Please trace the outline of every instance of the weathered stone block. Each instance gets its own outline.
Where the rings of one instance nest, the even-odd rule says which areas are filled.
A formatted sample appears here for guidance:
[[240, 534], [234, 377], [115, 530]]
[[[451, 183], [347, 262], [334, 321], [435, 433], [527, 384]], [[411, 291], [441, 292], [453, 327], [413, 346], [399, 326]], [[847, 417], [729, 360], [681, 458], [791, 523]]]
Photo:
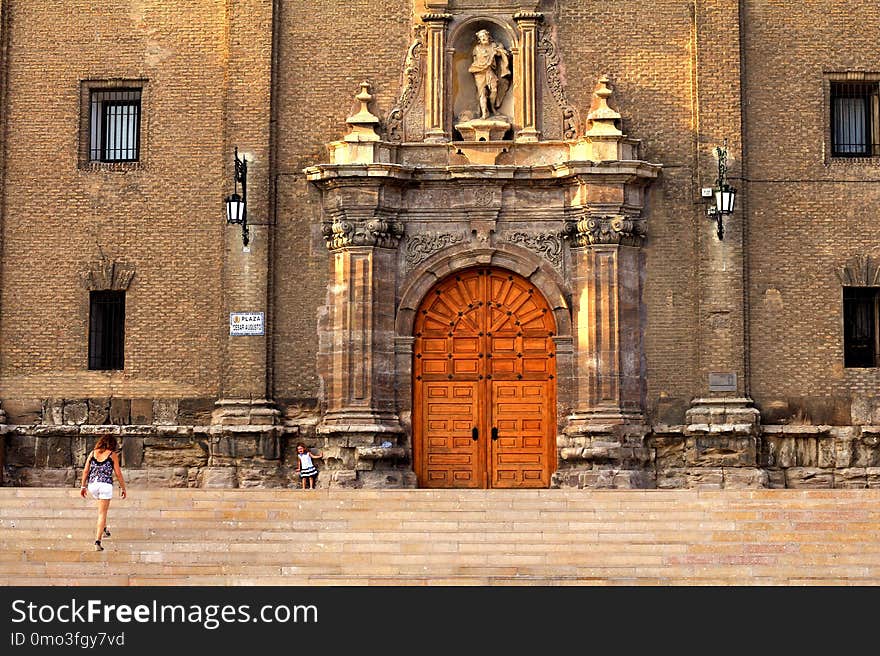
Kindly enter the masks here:
[[153, 423], [153, 399], [132, 399], [130, 408], [131, 416], [131, 423], [137, 425], [148, 425]]
[[203, 470], [202, 475], [202, 486], [206, 488], [233, 488], [237, 487], [236, 471], [234, 467], [210, 467]]
[[35, 465], [39, 467], [58, 468], [72, 465], [71, 452], [71, 442], [70, 438], [61, 436], [48, 436], [46, 437], [37, 437], [35, 445], [36, 450], [35, 457]]
[[814, 489], [829, 488], [833, 488], [833, 475], [831, 471], [827, 471], [816, 468], [792, 467], [785, 470], [785, 475], [786, 487], [791, 488], [810, 488]]
[[800, 436], [795, 439], [794, 448], [795, 446], [795, 461], [797, 466], [802, 467], [818, 467], [818, 438], [814, 436]]
[[61, 399], [48, 398], [43, 400], [42, 423], [46, 425], [59, 425], [63, 424], [63, 400]]
[[698, 435], [693, 438], [693, 449], [687, 452], [688, 464], [692, 466], [711, 467], [726, 466], [730, 467], [743, 466], [754, 466], [757, 461], [757, 449], [755, 437], [736, 437], [724, 435]]
[[36, 438], [32, 436], [6, 435], [6, 443], [7, 465], [14, 467], [34, 467], [36, 460]]
[[849, 488], [860, 489], [868, 487], [868, 476], [866, 468], [846, 468], [834, 471], [833, 476], [833, 483], [835, 488]]
[[9, 467], [7, 471], [9, 485], [19, 487], [79, 487], [78, 479], [79, 472], [72, 467], [52, 469], [48, 468], [15, 468]]
[[111, 424], [117, 425], [130, 424], [130, 419], [131, 403], [129, 399], [111, 398], [110, 403], [110, 407], [109, 420]]
[[144, 437], [132, 436], [125, 436], [122, 442], [122, 462], [126, 467], [139, 468], [143, 466], [144, 458]]
[[177, 466], [181, 467], [206, 466], [208, 461], [207, 445], [191, 437], [145, 437], [144, 442], [144, 464], [149, 467], [162, 467]]
[[649, 440], [649, 446], [653, 447], [654, 451], [654, 458], [657, 468], [661, 470], [666, 469], [684, 467], [686, 462], [685, 453], [686, 440], [680, 436], [674, 437], [654, 437]]
[[772, 489], [782, 489], [786, 487], [786, 479], [784, 470], [767, 470], [768, 478], [768, 487]]
[[87, 423], [89, 414], [87, 401], [69, 401], [64, 404], [63, 411], [63, 423], [69, 425], [81, 425]]
[[177, 422], [182, 425], [195, 426], [207, 425], [211, 423], [211, 419], [212, 413], [215, 407], [215, 400], [207, 398], [188, 398], [179, 400], [178, 409]]
[[866, 468], [867, 486], [872, 489], [880, 488], [880, 467], [873, 467], [869, 468]]
[[674, 489], [685, 488], [689, 485], [685, 470], [680, 468], [668, 469], [658, 470], [656, 481], [657, 488], [662, 489]]
[[851, 465], [857, 467], [880, 467], [880, 436], [863, 433], [860, 438], [853, 440], [852, 444], [853, 454]]
[[707, 467], [702, 469], [694, 468], [690, 468], [686, 470], [687, 482], [687, 487], [692, 488], [701, 488], [720, 489], [723, 485], [724, 477], [723, 470], [719, 468], [711, 468]]
[[40, 399], [10, 400], [3, 399], [2, 407], [6, 414], [8, 424], [32, 425], [40, 423], [42, 420], [43, 405]]
[[153, 420], [155, 424], [162, 425], [176, 425], [178, 422], [178, 399], [154, 399], [153, 404]]
[[88, 400], [89, 411], [87, 423], [91, 425], [101, 425], [110, 423], [110, 398], [105, 397], [103, 398], [92, 398]]
[[329, 487], [334, 488], [355, 488], [360, 487], [358, 480], [358, 473], [354, 470], [336, 470], [331, 473]]
[[765, 470], [757, 468], [739, 467], [723, 468], [723, 487], [727, 489], [752, 488], [765, 488], [769, 486], [769, 478], [768, 474]]

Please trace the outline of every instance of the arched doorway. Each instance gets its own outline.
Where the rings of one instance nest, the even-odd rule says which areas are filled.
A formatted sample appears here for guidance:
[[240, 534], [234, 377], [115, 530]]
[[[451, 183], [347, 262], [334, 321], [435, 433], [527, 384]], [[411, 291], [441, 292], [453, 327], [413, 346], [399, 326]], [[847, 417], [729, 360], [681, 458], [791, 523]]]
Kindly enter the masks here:
[[556, 462], [556, 367], [554, 341], [556, 323], [549, 304], [537, 288], [522, 276], [500, 268], [476, 267], [451, 274], [433, 287], [421, 302], [416, 315], [413, 372], [413, 443], [416, 474], [421, 487], [508, 488], [548, 487]]

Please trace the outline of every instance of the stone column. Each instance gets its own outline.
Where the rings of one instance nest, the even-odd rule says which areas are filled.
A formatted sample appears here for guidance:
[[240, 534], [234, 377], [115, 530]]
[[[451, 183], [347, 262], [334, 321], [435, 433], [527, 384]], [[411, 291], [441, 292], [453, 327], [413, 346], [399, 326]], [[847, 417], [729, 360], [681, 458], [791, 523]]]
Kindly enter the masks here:
[[[695, 279], [698, 284], [698, 311], [695, 317], [699, 348], [697, 381], [691, 408], [686, 413], [687, 431], [698, 443], [698, 451], [729, 450], [731, 444], [743, 442], [742, 454], [752, 453], [760, 416], [749, 395], [747, 348], [747, 309], [744, 302], [747, 270], [745, 258], [746, 213], [742, 211], [745, 201], [742, 177], [742, 133], [740, 83], [740, 35], [737, 27], [740, 23], [738, 3], [715, 3], [700, 1], [695, 3], [694, 41], [697, 86], [695, 92], [698, 143], [693, 198], [700, 199], [700, 188], [714, 186], [718, 170], [715, 148], [727, 142], [729, 149], [729, 182], [739, 190], [736, 213], [724, 218], [724, 238], [718, 239], [713, 221], [708, 218], [706, 204], [696, 203], [695, 236], [699, 257]], [[702, 55], [724, 52], [724, 57]], [[749, 464], [741, 458], [737, 466]]]
[[452, 14], [440, 13], [426, 13], [420, 17], [427, 27], [426, 44], [425, 124], [425, 142], [440, 143], [449, 141], [449, 133], [446, 127], [446, 76], [446, 38], [447, 24], [452, 18]]
[[382, 205], [386, 192], [381, 183], [365, 178], [353, 178], [328, 184], [325, 207], [339, 207], [339, 212], [324, 224], [324, 235], [331, 253], [327, 316], [320, 335], [319, 367], [324, 387], [324, 417], [316, 432], [325, 437], [325, 459], [332, 458], [338, 465], [331, 475], [331, 484], [392, 487], [413, 485], [412, 472], [396, 468], [397, 463], [407, 459], [406, 449], [402, 446], [403, 432], [396, 410], [396, 343], [394, 329], [396, 294], [397, 247], [403, 232]]
[[641, 237], [641, 222], [618, 216], [588, 216], [577, 223], [572, 253], [573, 322], [576, 327], [576, 347], [575, 376], [577, 383], [576, 406], [571, 418], [574, 423], [585, 421], [611, 423], [642, 420], [641, 364], [642, 353], [640, 299], [641, 295], [640, 253]]
[[538, 141], [540, 134], [537, 128], [537, 67], [536, 63], [537, 55], [537, 30], [538, 24], [543, 18], [543, 13], [522, 11], [517, 13], [513, 17], [520, 31], [519, 66], [519, 73], [517, 82], [519, 89], [517, 96], [519, 122], [521, 126], [516, 135], [516, 141], [527, 142], [533, 142]]
[[[273, 39], [271, 26], [275, 19], [272, 3], [232, 3], [229, 13], [226, 105], [227, 109], [222, 150], [218, 155], [223, 164], [222, 195], [227, 195], [233, 191], [234, 149], [238, 147], [239, 157], [247, 158], [247, 216], [250, 242], [244, 246], [241, 227], [236, 225], [223, 226], [221, 233], [224, 239], [223, 286], [223, 313], [219, 319], [223, 322], [224, 342], [219, 395], [212, 418], [212, 432], [223, 435], [236, 434], [249, 441], [263, 434], [277, 440], [278, 413], [271, 398], [271, 373], [268, 366], [273, 311], [270, 306], [269, 271], [272, 253], [274, 199], [271, 194], [272, 167], [270, 122]], [[263, 312], [264, 335], [230, 335], [229, 318], [232, 312]], [[216, 221], [221, 225], [225, 208], [218, 202]], [[256, 63], [252, 52], [266, 53]]]

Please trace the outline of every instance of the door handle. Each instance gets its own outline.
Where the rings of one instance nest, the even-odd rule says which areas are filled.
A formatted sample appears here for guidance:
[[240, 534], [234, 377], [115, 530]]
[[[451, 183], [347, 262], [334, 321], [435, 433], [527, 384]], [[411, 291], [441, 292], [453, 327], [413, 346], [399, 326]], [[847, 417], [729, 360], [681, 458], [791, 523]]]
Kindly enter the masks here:
[[472, 438], [473, 442], [478, 440], [479, 432], [477, 427], [473, 427], [472, 430]]
[[498, 428], [494, 426], [491, 430], [491, 438], [493, 441], [498, 439]]

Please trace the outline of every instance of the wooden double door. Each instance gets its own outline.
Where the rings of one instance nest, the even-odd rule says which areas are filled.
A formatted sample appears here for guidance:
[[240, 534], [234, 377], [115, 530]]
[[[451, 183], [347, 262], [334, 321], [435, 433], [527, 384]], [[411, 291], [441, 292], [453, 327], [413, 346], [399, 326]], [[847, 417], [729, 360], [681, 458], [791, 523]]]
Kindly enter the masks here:
[[556, 464], [556, 402], [555, 321], [550, 306], [537, 288], [521, 276], [505, 270], [483, 267], [459, 271], [438, 283], [421, 302], [415, 322], [413, 408], [414, 454], [416, 473], [421, 487], [458, 488], [489, 488], [548, 487]]

